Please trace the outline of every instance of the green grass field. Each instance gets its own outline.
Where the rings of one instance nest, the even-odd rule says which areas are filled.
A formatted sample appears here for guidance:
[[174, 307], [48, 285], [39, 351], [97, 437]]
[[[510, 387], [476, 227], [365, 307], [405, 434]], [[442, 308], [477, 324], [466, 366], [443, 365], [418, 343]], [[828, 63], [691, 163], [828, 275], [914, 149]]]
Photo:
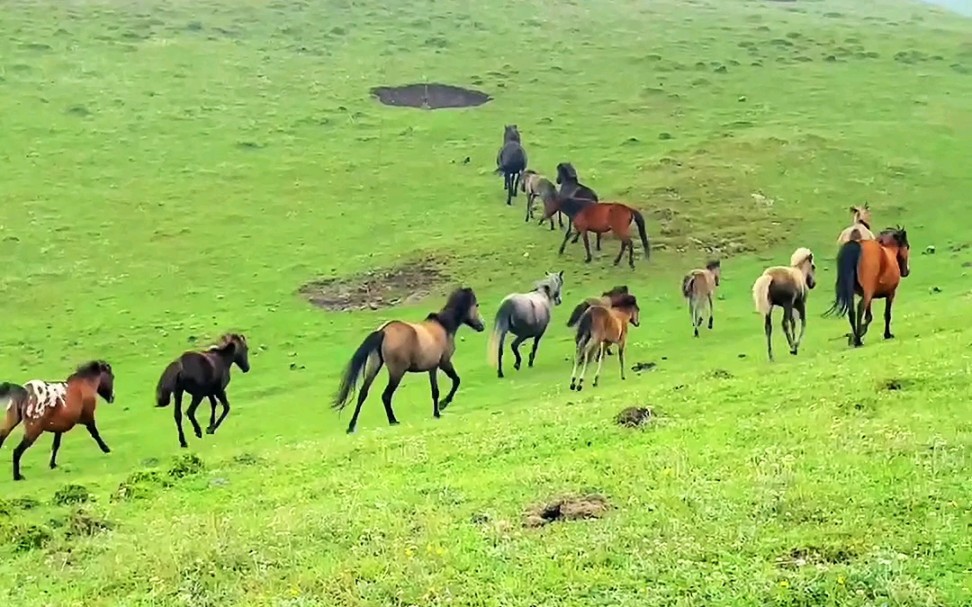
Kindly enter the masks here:
[[[0, 264], [0, 380], [60, 379], [85, 359], [106, 358], [116, 370], [116, 403], [98, 405], [98, 424], [113, 453], [103, 456], [81, 427], [65, 436], [58, 470], [48, 470], [49, 433], [25, 455], [23, 484], [11, 481], [10, 459], [20, 428], [0, 453], [0, 604], [27, 606], [590, 605], [971, 605], [972, 597], [971, 281], [972, 20], [903, 0], [487, 2], [338, 0], [268, 1], [0, 0]], [[387, 427], [377, 382], [355, 435], [329, 406], [341, 369], [367, 332], [388, 318], [421, 319], [458, 283], [474, 286], [489, 322], [501, 297], [556, 269], [566, 271], [565, 300], [540, 348], [537, 366], [498, 380], [486, 362], [487, 335], [461, 328], [455, 362], [463, 382], [453, 407], [434, 421], [426, 376], [410, 374], [395, 397], [399, 427]], [[611, 238], [589, 266], [578, 244], [558, 258], [559, 234], [523, 221], [523, 198], [507, 208], [493, 167], [504, 123], [518, 123], [533, 167], [550, 175], [558, 162], [570, 161], [602, 198], [624, 200], [644, 210], [655, 250], [633, 270], [610, 265], [619, 244]], [[846, 347], [846, 320], [820, 318], [832, 298], [837, 233], [849, 223], [848, 207], [866, 200], [874, 210], [875, 228], [904, 223], [912, 243], [912, 271], [898, 295], [891, 343], [881, 340], [881, 303], [863, 349]], [[233, 373], [231, 414], [219, 432], [179, 450], [171, 410], [154, 408], [154, 387], [163, 367], [183, 349], [204, 346], [226, 330], [245, 331], [252, 345], [251, 374]], [[572, 336], [564, 323], [574, 303], [623, 282], [640, 298], [643, 323], [631, 333], [628, 364], [654, 362], [654, 369], [619, 380], [616, 357], [608, 358], [599, 388], [569, 392]], [[750, 286], [764, 266], [784, 263], [798, 245], [817, 253], [819, 287], [811, 294], [809, 328], [799, 357], [788, 356], [777, 328], [777, 363], [767, 363], [761, 320], [752, 308]], [[423, 299], [393, 308], [351, 312], [321, 311], [298, 293], [304, 283], [406, 265], [428, 258], [448, 275]], [[385, 107], [368, 97], [369, 87], [425, 81], [473, 86], [496, 97], [478, 109], [432, 111]], [[679, 290], [680, 276], [713, 254], [723, 258], [715, 330], [695, 341]], [[564, 493], [603, 494], [612, 505], [603, 518], [525, 528], [524, 510]], [[652, 406], [658, 419], [643, 431], [619, 428], [613, 415], [628, 405]]]

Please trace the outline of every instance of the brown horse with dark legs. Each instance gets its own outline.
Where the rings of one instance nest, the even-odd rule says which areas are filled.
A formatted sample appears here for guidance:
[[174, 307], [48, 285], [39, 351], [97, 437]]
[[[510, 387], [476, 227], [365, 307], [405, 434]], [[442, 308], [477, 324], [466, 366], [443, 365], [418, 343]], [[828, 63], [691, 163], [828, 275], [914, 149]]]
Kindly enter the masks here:
[[[774, 306], [783, 308], [782, 327], [792, 355], [797, 355], [806, 329], [806, 303], [810, 292], [815, 286], [815, 272], [816, 268], [812, 251], [805, 247], [800, 247], [791, 255], [790, 266], [777, 266], [766, 268], [753, 284], [752, 295], [755, 308], [764, 318], [764, 330], [766, 337], [768, 359], [774, 361], [772, 346], [772, 313]], [[795, 313], [800, 315], [801, 325], [799, 336], [795, 332]]]
[[[248, 359], [248, 346], [245, 335], [230, 333], [222, 336], [217, 344], [204, 351], [186, 351], [166, 367], [157, 385], [156, 396], [156, 407], [164, 407], [169, 405], [171, 397], [175, 395], [174, 419], [178, 432], [180, 447], [188, 447], [182, 424], [182, 398], [184, 393], [189, 393], [192, 399], [187, 414], [197, 438], [202, 438], [202, 430], [194, 414], [203, 398], [208, 398], [211, 406], [211, 414], [207, 434], [213, 434], [230, 412], [230, 405], [226, 395], [226, 389], [230, 381], [230, 368], [235, 363], [244, 374], [250, 370]], [[221, 416], [216, 420], [216, 399], [222, 404]]]
[[[847, 315], [851, 328], [848, 340], [849, 345], [859, 347], [872, 319], [871, 304], [874, 299], [885, 299], [884, 319], [885, 323], [884, 339], [891, 339], [895, 336], [891, 332], [892, 307], [900, 281], [910, 274], [909, 261], [910, 246], [905, 228], [899, 227], [885, 229], [875, 240], [852, 240], [842, 244], [837, 257], [837, 276], [835, 284], [835, 301], [825, 315]], [[854, 306], [855, 294], [861, 296], [855, 315]]]
[[[560, 207], [571, 218], [571, 222], [577, 233], [574, 240], [583, 236], [587, 256], [585, 262], [592, 261], [588, 232], [599, 234], [613, 232], [621, 242], [621, 247], [613, 265], [618, 265], [626, 248], [629, 254], [629, 267], [634, 268], [633, 246], [630, 228], [632, 221], [636, 224], [643, 247], [646, 261], [650, 256], [650, 246], [643, 216], [640, 211], [621, 203], [592, 203], [583, 200], [570, 199], [561, 201]], [[567, 233], [558, 252], [562, 255], [571, 234]], [[571, 209], [576, 211], [571, 214]]]
[[113, 382], [114, 376], [110, 365], [104, 361], [92, 361], [82, 365], [63, 382], [50, 382], [42, 380], [31, 380], [22, 386], [8, 383], [0, 384], [0, 402], [7, 401], [5, 420], [0, 430], [0, 446], [18, 424], [24, 422], [24, 436], [13, 452], [13, 476], [15, 481], [25, 480], [20, 471], [20, 464], [23, 454], [45, 431], [55, 433], [49, 467], [56, 468], [56, 457], [61, 443], [62, 435], [79, 423], [85, 426], [89, 433], [104, 453], [109, 453], [110, 449], [101, 438], [95, 422], [95, 412], [98, 395], [111, 404], [114, 400]]
[[[576, 351], [570, 386], [571, 390], [581, 391], [586, 374], [587, 366], [594, 356], [597, 356], [598, 365], [592, 386], [597, 386], [606, 348], [611, 344], [618, 344], [618, 354], [622, 380], [625, 379], [624, 364], [624, 355], [629, 322], [634, 326], [639, 326], [639, 309], [636, 299], [633, 295], [623, 295], [615, 306], [609, 308], [599, 305], [592, 306], [582, 315], [577, 325], [575, 336]], [[578, 367], [584, 361], [579, 378], [575, 379]]]
[[721, 275], [721, 264], [719, 260], [711, 260], [704, 269], [694, 269], [682, 278], [682, 294], [688, 302], [690, 315], [694, 330], [694, 336], [699, 338], [699, 328], [703, 322], [702, 312], [707, 312], [709, 329], [713, 329], [713, 296], [720, 283]]
[[[610, 290], [603, 293], [601, 297], [591, 297], [586, 299], [576, 306], [569, 317], [567, 327], [575, 327], [577, 323], [585, 312], [592, 306], [599, 305], [610, 308], [618, 304], [629, 292], [627, 284], [614, 287]], [[611, 353], [610, 345], [605, 349], [605, 354], [609, 356], [613, 354]]]
[[[455, 348], [455, 335], [460, 325], [466, 325], [481, 333], [484, 327], [476, 296], [471, 288], [459, 288], [450, 295], [445, 305], [439, 312], [429, 314], [425, 320], [417, 323], [395, 320], [387, 322], [368, 335], [353, 355], [342, 375], [341, 382], [333, 403], [333, 409], [343, 410], [352, 397], [359, 377], [364, 377], [357, 399], [355, 410], [347, 429], [348, 434], [354, 432], [362, 406], [366, 399], [370, 388], [382, 366], [387, 366], [389, 379], [382, 398], [389, 425], [399, 424], [392, 409], [392, 397], [406, 372], [428, 372], [433, 403], [433, 414], [436, 419], [452, 401], [460, 384], [460, 378], [451, 361]], [[440, 405], [437, 372], [440, 368], [452, 381], [452, 387]]]

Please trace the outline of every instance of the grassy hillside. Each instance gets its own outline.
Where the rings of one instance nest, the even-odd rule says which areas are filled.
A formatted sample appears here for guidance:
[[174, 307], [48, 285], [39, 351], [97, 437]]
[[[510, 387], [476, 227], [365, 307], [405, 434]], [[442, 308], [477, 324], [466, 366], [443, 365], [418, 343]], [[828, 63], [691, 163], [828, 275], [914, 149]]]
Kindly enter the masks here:
[[[972, 605], [969, 375], [972, 302], [968, 194], [972, 189], [972, 21], [920, 4], [881, 0], [579, 2], [571, 3], [204, 0], [200, 2], [2, 0], [0, 14], [0, 146], [1, 380], [60, 379], [86, 358], [107, 358], [116, 370], [116, 404], [98, 406], [100, 432], [114, 451], [104, 456], [81, 428], [65, 436], [58, 470], [47, 470], [50, 434], [26, 453], [21, 484], [0, 468], [0, 603], [22, 605]], [[565, 300], [540, 348], [537, 366], [499, 380], [485, 362], [486, 335], [460, 330], [456, 365], [463, 382], [454, 405], [434, 421], [425, 375], [410, 375], [395, 397], [400, 427], [387, 427], [376, 384], [355, 436], [329, 407], [340, 369], [368, 331], [388, 318], [421, 319], [458, 283], [474, 286], [489, 321], [501, 297], [561, 268], [567, 277]], [[518, 123], [533, 167], [548, 173], [568, 160], [603, 198], [625, 200], [645, 210], [654, 251], [633, 270], [610, 265], [619, 244], [611, 238], [589, 266], [577, 244], [558, 257], [559, 235], [523, 221], [523, 199], [507, 208], [492, 166], [504, 123]], [[859, 350], [846, 347], [846, 321], [820, 318], [833, 293], [835, 237], [849, 221], [848, 206], [868, 200], [878, 226], [905, 224], [913, 245], [912, 270], [895, 305], [895, 341], [883, 342], [879, 320]], [[165, 365], [183, 349], [204, 346], [226, 329], [244, 331], [253, 345], [251, 374], [236, 373], [228, 393], [234, 410], [219, 432], [179, 449], [170, 409], [154, 409], [154, 385]], [[574, 302], [624, 282], [640, 298], [643, 324], [632, 332], [628, 362], [657, 365], [620, 382], [616, 358], [607, 359], [601, 387], [569, 392], [571, 336], [564, 323]], [[771, 366], [748, 290], [763, 266], [784, 262], [797, 245], [816, 251], [820, 286], [811, 294], [809, 330], [799, 357], [787, 356], [777, 329], [779, 361]], [[388, 297], [407, 300], [396, 307], [338, 313], [313, 307], [299, 291], [308, 282], [419, 264], [446, 276], [427, 285], [428, 270]], [[371, 86], [425, 81], [474, 86], [496, 97], [478, 109], [430, 111], [383, 107], [367, 95]], [[695, 341], [677, 288], [683, 272], [719, 255], [725, 272], [713, 330]], [[525, 528], [524, 510], [565, 493], [593, 493], [611, 503], [603, 518]], [[612, 417], [627, 405], [650, 405], [659, 417], [646, 430], [619, 429]], [[0, 452], [6, 467], [19, 428]]]

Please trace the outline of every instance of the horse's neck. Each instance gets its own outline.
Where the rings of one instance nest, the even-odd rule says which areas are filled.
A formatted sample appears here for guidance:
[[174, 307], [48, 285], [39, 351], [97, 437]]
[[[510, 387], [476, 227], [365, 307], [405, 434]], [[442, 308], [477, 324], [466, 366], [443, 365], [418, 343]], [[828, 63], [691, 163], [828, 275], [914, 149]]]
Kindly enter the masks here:
[[220, 366], [228, 371], [232, 364], [234, 354], [232, 350], [226, 349], [219, 349], [215, 350], [206, 351], [206, 357], [210, 359], [214, 364]]
[[442, 310], [432, 316], [428, 319], [442, 327], [448, 337], [451, 337], [455, 335], [461, 323], [455, 311], [451, 310]]

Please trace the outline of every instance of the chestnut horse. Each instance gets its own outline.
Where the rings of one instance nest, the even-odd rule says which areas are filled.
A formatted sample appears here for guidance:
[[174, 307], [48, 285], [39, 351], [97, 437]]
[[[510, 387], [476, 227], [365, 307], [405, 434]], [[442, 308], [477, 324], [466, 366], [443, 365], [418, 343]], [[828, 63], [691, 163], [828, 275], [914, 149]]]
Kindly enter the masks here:
[[[571, 218], [571, 222], [577, 233], [574, 240], [583, 236], [587, 256], [585, 262], [592, 261], [588, 232], [593, 232], [599, 235], [612, 231], [621, 241], [621, 247], [613, 265], [618, 265], [627, 247], [629, 254], [629, 266], [634, 269], [633, 245], [629, 226], [634, 221], [638, 229], [646, 261], [650, 256], [650, 248], [643, 216], [640, 211], [621, 203], [606, 202], [602, 203], [593, 203], [587, 200], [567, 199], [561, 201], [559, 206]], [[563, 254], [570, 235], [568, 231], [558, 253]]]
[[[364, 376], [354, 412], [347, 429], [349, 434], [354, 432], [361, 409], [371, 386], [383, 365], [387, 366], [389, 379], [382, 398], [389, 425], [399, 424], [392, 409], [392, 398], [406, 372], [428, 372], [433, 403], [433, 414], [435, 418], [450, 404], [461, 382], [451, 360], [455, 350], [455, 335], [460, 325], [467, 325], [479, 333], [485, 329], [475, 293], [468, 287], [453, 291], [442, 309], [436, 313], [430, 313], [425, 320], [417, 323], [397, 320], [388, 321], [369, 334], [353, 354], [343, 374], [332, 407], [339, 411], [344, 409], [353, 395], [359, 377]], [[452, 381], [452, 387], [440, 405], [437, 372], [440, 368]]]
[[42, 380], [30, 380], [22, 386], [8, 383], [0, 384], [0, 402], [7, 400], [4, 424], [0, 429], [0, 447], [15, 427], [23, 420], [24, 426], [24, 436], [13, 452], [13, 476], [15, 481], [25, 480], [20, 471], [21, 456], [45, 431], [55, 433], [49, 467], [56, 468], [56, 457], [61, 443], [62, 435], [79, 423], [85, 426], [89, 433], [104, 453], [109, 453], [110, 449], [101, 438], [95, 422], [95, 412], [98, 395], [111, 404], [114, 400], [113, 382], [114, 376], [110, 365], [104, 361], [92, 361], [82, 365], [63, 382], [50, 382]]
[[[197, 438], [202, 438], [202, 432], [194, 414], [203, 398], [208, 398], [211, 406], [211, 414], [207, 434], [213, 434], [229, 413], [230, 405], [225, 391], [230, 381], [230, 368], [235, 363], [243, 373], [249, 372], [248, 347], [245, 335], [230, 333], [222, 336], [217, 344], [204, 351], [186, 351], [166, 367], [157, 385], [156, 396], [156, 407], [169, 406], [171, 395], [175, 395], [174, 418], [181, 448], [188, 447], [182, 424], [182, 397], [187, 391], [192, 398], [187, 414]], [[223, 406], [220, 418], [216, 419], [216, 398]]]
[[[834, 303], [825, 315], [847, 315], [851, 328], [847, 344], [859, 347], [872, 319], [871, 304], [874, 299], [885, 299], [884, 319], [885, 323], [884, 339], [890, 339], [894, 337], [890, 330], [893, 302], [901, 279], [910, 275], [909, 260], [910, 246], [905, 228], [899, 227], [885, 229], [875, 240], [852, 240], [843, 244], [838, 253]], [[861, 296], [855, 315], [854, 308], [855, 293]]]
[[[581, 391], [586, 374], [587, 366], [593, 357], [597, 356], [598, 365], [592, 386], [597, 386], [606, 348], [611, 344], [618, 344], [618, 354], [622, 380], [625, 380], [624, 365], [624, 354], [629, 323], [639, 327], [639, 309], [636, 299], [633, 295], [622, 295], [613, 307], [609, 308], [601, 305], [591, 306], [581, 317], [577, 325], [575, 336], [576, 351], [570, 386], [571, 390]], [[583, 361], [580, 377], [575, 379], [580, 362]]]

